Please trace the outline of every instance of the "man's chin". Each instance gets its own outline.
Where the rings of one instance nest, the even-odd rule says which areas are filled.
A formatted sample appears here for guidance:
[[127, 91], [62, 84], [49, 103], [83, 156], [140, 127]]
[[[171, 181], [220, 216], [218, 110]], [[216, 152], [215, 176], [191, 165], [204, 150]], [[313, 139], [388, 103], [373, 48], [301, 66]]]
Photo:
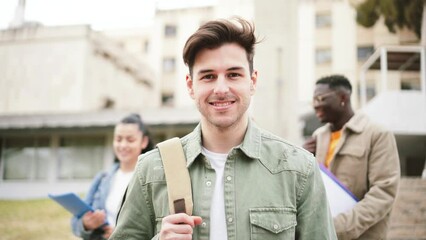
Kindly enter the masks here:
[[222, 128], [224, 129], [228, 128], [234, 124], [235, 122], [235, 120], [223, 117], [218, 118], [210, 119], [209, 123], [210, 122], [213, 125], [218, 128]]
[[322, 123], [327, 123], [328, 122], [326, 118], [322, 117], [318, 117], [318, 120]]

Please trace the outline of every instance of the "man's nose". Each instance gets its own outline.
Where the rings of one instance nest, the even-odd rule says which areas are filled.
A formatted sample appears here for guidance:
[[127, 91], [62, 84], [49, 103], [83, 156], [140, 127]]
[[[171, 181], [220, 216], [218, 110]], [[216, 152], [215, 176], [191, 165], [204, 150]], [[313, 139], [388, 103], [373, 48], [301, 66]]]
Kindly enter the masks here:
[[225, 77], [223, 76], [218, 76], [215, 86], [214, 91], [214, 93], [218, 94], [225, 93], [229, 91], [229, 88], [228, 83]]

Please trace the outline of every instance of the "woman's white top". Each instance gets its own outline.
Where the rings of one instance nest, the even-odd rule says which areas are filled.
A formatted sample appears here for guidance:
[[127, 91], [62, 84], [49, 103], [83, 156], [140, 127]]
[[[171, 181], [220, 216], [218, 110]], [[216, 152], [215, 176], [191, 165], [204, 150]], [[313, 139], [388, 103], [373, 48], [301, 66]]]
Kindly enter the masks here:
[[108, 196], [105, 205], [108, 223], [112, 226], [116, 226], [116, 219], [120, 205], [124, 195], [126, 189], [134, 172], [135, 171], [129, 172], [124, 172], [120, 169], [118, 169], [113, 178]]

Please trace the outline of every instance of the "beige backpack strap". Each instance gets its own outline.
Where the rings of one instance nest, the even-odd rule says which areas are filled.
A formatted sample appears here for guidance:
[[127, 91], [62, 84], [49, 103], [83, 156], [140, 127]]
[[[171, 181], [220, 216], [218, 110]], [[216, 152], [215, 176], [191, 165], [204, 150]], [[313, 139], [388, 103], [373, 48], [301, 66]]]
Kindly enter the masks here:
[[178, 213], [187, 213], [188, 215], [192, 215], [193, 205], [191, 183], [189, 173], [186, 164], [186, 160], [181, 143], [179, 138], [176, 137], [157, 144], [163, 163], [164, 170], [167, 183], [167, 188], [169, 199], [169, 208], [171, 214]]

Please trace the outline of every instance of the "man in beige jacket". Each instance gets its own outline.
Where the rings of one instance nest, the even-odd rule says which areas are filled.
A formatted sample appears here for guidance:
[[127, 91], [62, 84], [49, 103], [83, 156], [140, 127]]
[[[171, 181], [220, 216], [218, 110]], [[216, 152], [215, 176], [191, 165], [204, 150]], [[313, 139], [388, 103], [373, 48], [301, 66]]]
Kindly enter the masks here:
[[386, 238], [389, 225], [390, 215], [397, 191], [400, 177], [400, 164], [394, 135], [369, 120], [367, 116], [361, 113], [354, 113], [350, 100], [352, 86], [346, 77], [339, 75], [333, 75], [319, 79], [316, 83], [313, 100], [316, 115], [321, 122], [326, 124], [315, 131], [312, 138], [308, 139], [303, 147], [314, 154], [319, 162], [324, 164], [360, 201], [350, 210], [334, 217], [334, 225], [339, 239], [372, 239], [377, 240]]

